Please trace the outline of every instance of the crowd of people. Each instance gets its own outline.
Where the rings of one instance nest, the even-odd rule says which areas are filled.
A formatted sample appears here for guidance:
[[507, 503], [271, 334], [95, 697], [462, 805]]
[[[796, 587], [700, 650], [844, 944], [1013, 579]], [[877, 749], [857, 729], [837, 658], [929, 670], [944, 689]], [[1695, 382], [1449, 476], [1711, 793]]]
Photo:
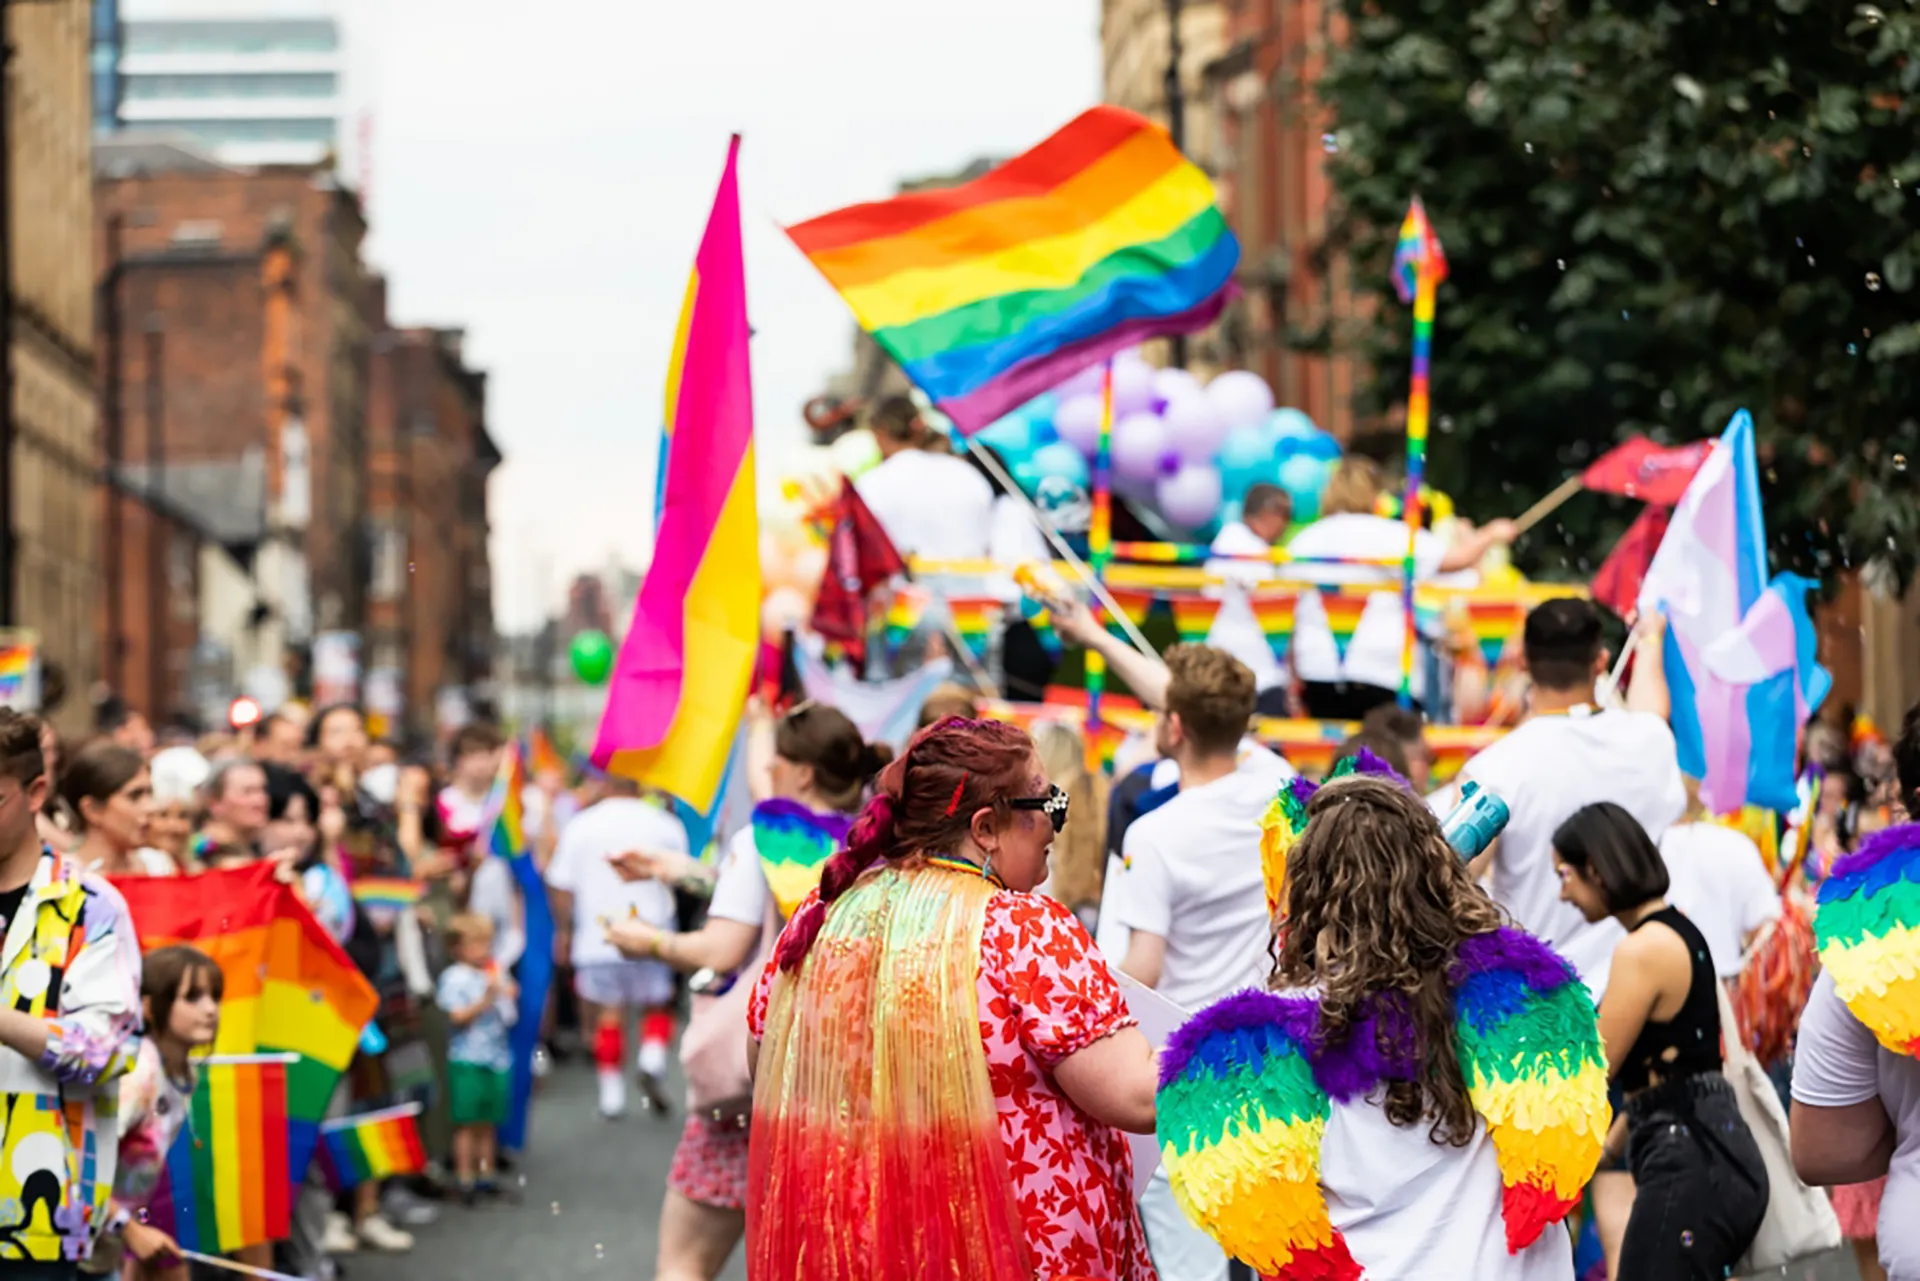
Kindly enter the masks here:
[[[622, 779], [539, 769], [522, 800], [560, 960], [541, 1063], [577, 1042], [595, 1068], [601, 1115], [621, 1116], [634, 1080], [647, 1109], [682, 1121], [660, 1212], [656, 1277], [713, 1281], [742, 1244], [754, 1279], [924, 1275], [1226, 1281], [1235, 1257], [1266, 1275], [1572, 1278], [1575, 1224], [1592, 1226], [1607, 1278], [1721, 1277], [1740, 1264], [1788, 1193], [1762, 1146], [1781, 1142], [1729, 1081], [1744, 1035], [1724, 994], [1794, 902], [1828, 883], [1816, 925], [1825, 963], [1789, 1053], [1768, 1064], [1791, 1108], [1791, 1168], [1826, 1185], [1867, 1276], [1920, 1277], [1920, 1243], [1900, 1209], [1920, 1176], [1920, 1083], [1902, 906], [1861, 907], [1920, 861], [1920, 706], [1892, 742], [1809, 726], [1807, 803], [1794, 815], [1713, 817], [1678, 764], [1658, 617], [1642, 621], [1624, 694], [1613, 694], [1602, 613], [1583, 599], [1545, 602], [1524, 625], [1527, 718], [1436, 788], [1419, 712], [1377, 704], [1318, 786], [1248, 733], [1270, 685], [1223, 647], [1184, 644], [1157, 660], [1123, 645], [1070, 598], [1048, 602], [1061, 637], [1099, 652], [1157, 716], [1149, 758], [1108, 781], [1068, 721], [1022, 729], [981, 718], [968, 690], [937, 689], [903, 752], [869, 741], [841, 710], [811, 700], [748, 711], [750, 818], [704, 858], [670, 807]], [[412, 1249], [411, 1227], [514, 1193], [500, 1146], [528, 929], [526, 891], [483, 839], [504, 740], [492, 726], [468, 725], [431, 764], [370, 740], [354, 708], [285, 709], [245, 733], [162, 743], [138, 715], [109, 706], [94, 740], [62, 745], [35, 718], [0, 710], [0, 1081], [9, 1115], [48, 1095], [76, 1104], [74, 1126], [9, 1124], [0, 1158], [0, 1251], [12, 1276], [182, 1277], [169, 1239], [140, 1215], [194, 1092], [194, 1059], [218, 1028], [222, 971], [190, 946], [141, 951], [113, 881], [270, 863], [380, 993], [381, 1045], [364, 1043], [333, 1104], [337, 1115], [417, 1098], [428, 1170], [335, 1194], [309, 1176], [288, 1241], [239, 1253], [242, 1262], [323, 1277], [338, 1254]], [[1470, 783], [1507, 804], [1499, 839], [1463, 860], [1441, 826]], [[118, 1157], [94, 1204], [76, 1204], [80, 1181], [40, 1178], [109, 1146]], [[395, 875], [418, 883], [419, 906], [394, 911], [357, 900], [355, 881]], [[1877, 929], [1878, 988], [1843, 944], [1860, 920]], [[1169, 1039], [1139, 1028], [1145, 992], [1186, 1021]], [[1162, 1156], [1154, 1169], [1127, 1136], [1153, 1134]], [[85, 1104], [111, 1088], [119, 1109]]]

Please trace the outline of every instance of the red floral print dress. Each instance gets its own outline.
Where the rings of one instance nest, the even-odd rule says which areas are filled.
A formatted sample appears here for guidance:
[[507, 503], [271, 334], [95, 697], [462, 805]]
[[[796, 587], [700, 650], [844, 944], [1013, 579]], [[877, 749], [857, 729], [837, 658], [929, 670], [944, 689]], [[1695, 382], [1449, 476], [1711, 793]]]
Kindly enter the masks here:
[[[1005, 1153], [1037, 1281], [1156, 1281], [1133, 1196], [1131, 1155], [1126, 1135], [1087, 1116], [1056, 1086], [1050, 1071], [1068, 1056], [1133, 1023], [1112, 973], [1085, 929], [1066, 906], [1038, 895], [1008, 891], [998, 894], [988, 903], [978, 984], [980, 1024]], [[759, 979], [749, 1010], [750, 1031], [756, 1040], [763, 1036], [769, 993], [778, 965], [771, 960]]]

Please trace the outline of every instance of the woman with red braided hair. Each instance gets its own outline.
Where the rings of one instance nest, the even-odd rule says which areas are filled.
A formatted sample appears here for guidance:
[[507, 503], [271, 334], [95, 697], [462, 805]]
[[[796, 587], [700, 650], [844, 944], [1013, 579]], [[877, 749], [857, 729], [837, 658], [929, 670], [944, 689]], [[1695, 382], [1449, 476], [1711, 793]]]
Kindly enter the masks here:
[[1153, 1131], [1153, 1053], [1125, 1006], [1114, 976], [1068, 909], [1031, 891], [1045, 879], [1050, 845], [1066, 820], [1066, 795], [1050, 785], [1027, 734], [1003, 723], [952, 718], [925, 729], [877, 779], [876, 794], [785, 931], [751, 1002], [756, 1084], [749, 1153], [748, 1272], [756, 1281], [916, 1281], [932, 1275], [982, 1281], [1154, 1281], [1144, 1233], [1133, 1204], [1131, 1156], [1123, 1131]]

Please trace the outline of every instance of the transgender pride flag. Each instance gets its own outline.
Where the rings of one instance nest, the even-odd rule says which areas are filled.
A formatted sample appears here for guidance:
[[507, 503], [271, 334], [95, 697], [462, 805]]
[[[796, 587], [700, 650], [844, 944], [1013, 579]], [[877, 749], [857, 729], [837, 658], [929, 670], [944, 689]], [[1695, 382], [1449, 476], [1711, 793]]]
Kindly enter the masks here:
[[1648, 571], [1639, 598], [1640, 609], [1661, 608], [1670, 621], [1665, 664], [1672, 697], [1672, 718], [1681, 769], [1702, 781], [1702, 797], [1716, 814], [1730, 812], [1749, 804], [1782, 812], [1794, 808], [1797, 732], [1824, 699], [1832, 680], [1815, 661], [1815, 635], [1805, 602], [1813, 581], [1784, 573], [1769, 582], [1752, 419], [1744, 409], [1737, 413], [1688, 487]]

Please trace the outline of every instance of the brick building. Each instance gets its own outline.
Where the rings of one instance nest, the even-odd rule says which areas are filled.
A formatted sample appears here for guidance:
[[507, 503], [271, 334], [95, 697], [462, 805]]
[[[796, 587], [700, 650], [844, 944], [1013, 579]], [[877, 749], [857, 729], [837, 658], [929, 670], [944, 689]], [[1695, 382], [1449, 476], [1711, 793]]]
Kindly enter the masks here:
[[466, 365], [459, 329], [414, 327], [385, 329], [374, 342], [371, 414], [371, 577], [368, 596], [368, 685], [370, 710], [387, 733], [427, 737], [435, 730], [435, 709], [448, 699], [469, 706], [490, 700], [494, 643], [486, 480], [502, 458], [486, 426], [486, 375]]
[[0, 4], [10, 57], [5, 79], [8, 149], [7, 255], [11, 275], [9, 438], [0, 438], [10, 469], [11, 566], [10, 617], [1, 622], [33, 629], [66, 694], [53, 719], [67, 733], [90, 727], [86, 693], [99, 671], [94, 616], [99, 588], [98, 422], [94, 389], [93, 279], [90, 265], [93, 192], [90, 183], [89, 6], [82, 4]]
[[202, 544], [200, 665], [212, 662], [232, 688], [272, 689], [283, 675], [299, 687], [312, 635], [321, 630], [358, 631], [365, 623], [368, 473], [367, 414], [376, 301], [358, 250], [366, 228], [355, 197], [318, 166], [237, 171], [186, 146], [127, 134], [101, 140], [96, 158], [103, 450], [109, 475], [121, 480], [106, 491], [105, 679], [137, 706], [159, 715], [188, 708], [189, 659], [154, 655], [131, 579], [153, 573], [134, 508], [143, 503], [193, 525]]
[[[1314, 91], [1328, 49], [1339, 37], [1339, 18], [1324, 0], [1277, 5], [1258, 0], [1227, 0], [1223, 5], [1225, 46], [1207, 67], [1205, 91], [1219, 130], [1214, 157], [1222, 207], [1242, 243], [1241, 296], [1222, 323], [1223, 355], [1231, 364], [1260, 371], [1274, 387], [1278, 403], [1302, 409], [1319, 425], [1344, 440], [1352, 434], [1357, 367], [1350, 350], [1355, 325], [1365, 322], [1353, 299], [1344, 258], [1321, 258], [1332, 192], [1325, 169], [1331, 118]], [[1315, 331], [1330, 325], [1333, 348], [1328, 356], [1291, 350], [1288, 335]]]

